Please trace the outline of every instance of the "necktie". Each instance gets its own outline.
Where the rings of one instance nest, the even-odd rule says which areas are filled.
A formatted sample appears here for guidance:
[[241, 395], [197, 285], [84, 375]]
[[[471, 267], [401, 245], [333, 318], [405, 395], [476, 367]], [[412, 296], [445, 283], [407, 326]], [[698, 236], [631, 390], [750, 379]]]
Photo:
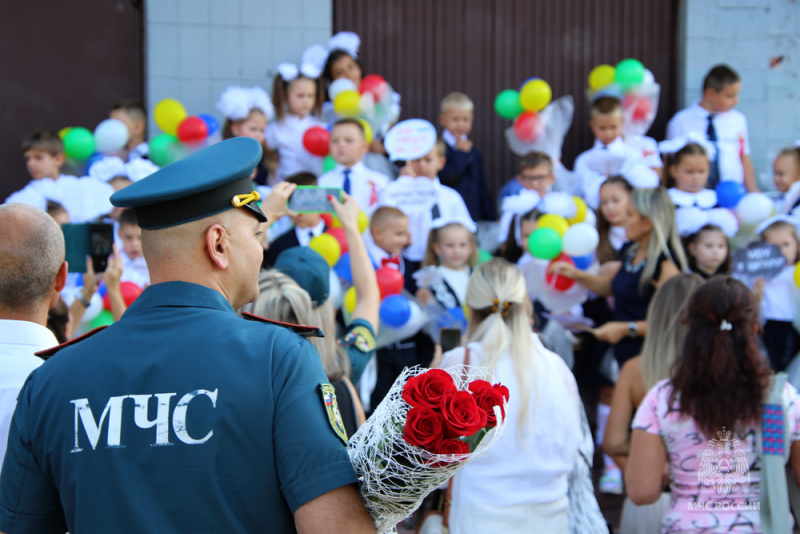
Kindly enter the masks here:
[[433, 220], [439, 219], [441, 216], [439, 207], [438, 203], [433, 205], [431, 209], [432, 219]]
[[313, 230], [309, 230], [308, 234], [309, 242], [315, 237]]
[[719, 153], [718, 139], [713, 121], [714, 117], [714, 114], [709, 114], [708, 116], [707, 139], [711, 142], [715, 149], [714, 159], [710, 159], [710, 166], [707, 187], [714, 189], [720, 180]]
[[351, 185], [350, 176], [351, 170], [346, 168], [343, 172], [344, 176], [343, 187], [344, 192], [348, 194], [348, 196], [351, 192]]

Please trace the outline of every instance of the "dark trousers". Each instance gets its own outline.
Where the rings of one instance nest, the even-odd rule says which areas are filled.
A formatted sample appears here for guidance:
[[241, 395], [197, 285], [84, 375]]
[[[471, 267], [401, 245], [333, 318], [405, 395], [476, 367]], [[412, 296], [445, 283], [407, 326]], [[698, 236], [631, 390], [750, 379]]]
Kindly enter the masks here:
[[800, 336], [791, 322], [786, 321], [768, 320], [764, 327], [762, 337], [771, 366], [776, 373], [785, 370], [800, 349]]
[[433, 343], [428, 336], [421, 332], [412, 337], [393, 344], [385, 348], [378, 349], [376, 353], [377, 371], [377, 382], [370, 398], [370, 407], [373, 412], [389, 391], [397, 378], [406, 368], [418, 365], [425, 367], [429, 365], [433, 356]]

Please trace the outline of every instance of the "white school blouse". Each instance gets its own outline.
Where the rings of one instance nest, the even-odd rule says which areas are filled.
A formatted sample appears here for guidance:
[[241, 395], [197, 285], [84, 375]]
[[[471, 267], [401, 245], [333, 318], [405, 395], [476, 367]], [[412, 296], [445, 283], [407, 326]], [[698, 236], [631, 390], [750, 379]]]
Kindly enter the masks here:
[[[350, 168], [350, 195], [355, 198], [363, 211], [369, 216], [377, 209], [382, 190], [388, 184], [389, 180], [387, 176], [368, 168], [360, 161]], [[327, 187], [344, 188], [344, 171], [349, 169], [338, 163], [335, 168], [319, 177], [318, 182], [319, 186]]]
[[286, 114], [283, 119], [270, 122], [267, 126], [265, 132], [265, 139], [268, 146], [279, 153], [279, 161], [276, 173], [276, 181], [281, 181], [294, 174], [301, 172], [309, 172], [318, 177], [322, 172], [323, 158], [311, 154], [304, 148], [302, 140], [306, 130], [313, 126], [325, 126], [315, 115], [308, 115], [302, 119], [295, 115]]

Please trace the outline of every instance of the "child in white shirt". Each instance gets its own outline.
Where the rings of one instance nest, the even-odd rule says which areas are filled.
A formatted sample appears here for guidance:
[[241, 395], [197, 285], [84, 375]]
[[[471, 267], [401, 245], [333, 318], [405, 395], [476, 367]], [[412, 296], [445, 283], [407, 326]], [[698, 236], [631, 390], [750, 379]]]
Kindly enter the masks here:
[[779, 193], [779, 197], [775, 199], [776, 211], [779, 213], [789, 214], [800, 219], [800, 144], [796, 146], [784, 148], [777, 156], [773, 164], [774, 179], [775, 186]]

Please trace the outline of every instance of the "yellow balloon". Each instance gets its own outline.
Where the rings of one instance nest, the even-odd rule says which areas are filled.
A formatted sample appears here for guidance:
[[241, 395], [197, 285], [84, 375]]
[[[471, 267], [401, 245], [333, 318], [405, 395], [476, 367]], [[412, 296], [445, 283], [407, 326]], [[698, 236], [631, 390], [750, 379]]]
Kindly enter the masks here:
[[593, 68], [589, 74], [588, 83], [591, 89], [595, 90], [603, 88], [610, 84], [614, 81], [615, 73], [615, 67], [606, 64], [602, 64]]
[[319, 253], [326, 261], [330, 267], [333, 267], [338, 261], [341, 255], [341, 247], [337, 239], [333, 236], [326, 233], [320, 235], [311, 239], [309, 246], [311, 249]]
[[185, 109], [181, 103], [175, 99], [167, 98], [158, 102], [154, 109], [154, 119], [159, 128], [165, 133], [172, 135], [176, 135], [178, 126], [187, 116]]
[[58, 131], [59, 138], [63, 140], [69, 131], [72, 130], [73, 127], [65, 127]]
[[372, 128], [366, 120], [362, 118], [357, 118], [357, 119], [364, 129], [364, 132], [366, 143], [369, 144], [372, 142], [373, 137], [373, 133]]
[[584, 200], [577, 196], [573, 196], [573, 199], [577, 208], [575, 216], [567, 220], [570, 226], [571, 225], [582, 222], [584, 221], [587, 213], [587, 206]]
[[357, 91], [348, 90], [342, 92], [335, 98], [333, 104], [334, 110], [340, 117], [353, 117], [358, 116], [360, 95]]
[[794, 276], [794, 280], [798, 287], [800, 287], [800, 262], [798, 262], [795, 266]]
[[552, 96], [552, 91], [549, 85], [546, 81], [539, 79], [532, 79], [523, 85], [520, 92], [520, 103], [525, 110], [538, 112], [545, 108], [550, 103]]
[[369, 225], [369, 219], [367, 215], [362, 211], [360, 211], [357, 222], [358, 224], [359, 232], [362, 233], [366, 230]]
[[345, 292], [344, 301], [344, 307], [346, 311], [350, 314], [352, 314], [356, 306], [356, 294], [355, 287], [351, 287]]
[[549, 228], [555, 230], [562, 238], [570, 226], [567, 219], [562, 216], [554, 214], [545, 214], [538, 219], [536, 229]]

